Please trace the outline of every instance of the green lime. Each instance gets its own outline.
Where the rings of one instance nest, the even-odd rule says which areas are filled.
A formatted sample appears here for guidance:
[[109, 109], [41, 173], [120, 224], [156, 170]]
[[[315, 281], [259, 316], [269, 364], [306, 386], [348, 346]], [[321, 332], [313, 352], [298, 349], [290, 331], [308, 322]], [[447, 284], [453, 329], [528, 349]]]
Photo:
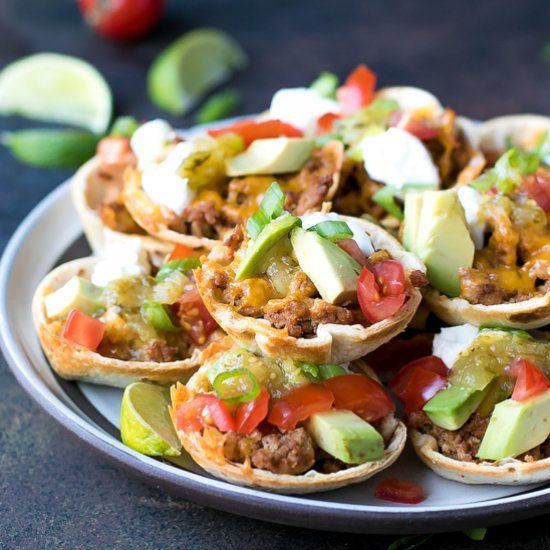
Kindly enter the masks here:
[[181, 446], [172, 424], [168, 411], [170, 400], [168, 389], [155, 385], [142, 382], [135, 382], [126, 387], [123, 396], [121, 409], [120, 426], [122, 440], [124, 444], [141, 453], [151, 456], [179, 456]]
[[26, 129], [2, 134], [2, 142], [18, 160], [28, 165], [43, 168], [69, 168], [78, 167], [95, 154], [99, 136], [86, 131], [55, 129]]
[[189, 111], [205, 94], [229, 78], [235, 71], [243, 68], [247, 61], [245, 53], [234, 39], [222, 31], [215, 29], [204, 28], [194, 30], [185, 34], [159, 54], [150, 69], [148, 76], [148, 89], [150, 97], [155, 105], [174, 114], [182, 115]]
[[72, 125], [85, 128], [96, 133], [104, 133], [109, 125], [112, 109], [112, 96], [108, 85], [100, 73], [88, 63], [80, 59], [64, 55], [51, 53], [42, 53], [25, 57], [6, 66], [0, 73], [0, 114], [5, 115], [17, 114], [27, 118]]

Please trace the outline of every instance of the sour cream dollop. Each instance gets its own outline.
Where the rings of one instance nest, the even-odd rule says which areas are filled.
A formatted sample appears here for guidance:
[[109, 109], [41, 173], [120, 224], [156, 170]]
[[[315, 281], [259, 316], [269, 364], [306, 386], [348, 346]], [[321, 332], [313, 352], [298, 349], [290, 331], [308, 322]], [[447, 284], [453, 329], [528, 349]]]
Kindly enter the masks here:
[[458, 198], [463, 208], [470, 235], [477, 250], [482, 249], [484, 244], [484, 239], [485, 225], [480, 218], [480, 212], [481, 194], [475, 189], [468, 185], [462, 185], [457, 192]]
[[463, 325], [446, 328], [442, 328], [440, 333], [435, 335], [432, 350], [433, 355], [440, 357], [448, 368], [452, 368], [461, 353], [467, 349], [475, 339], [479, 332], [479, 328], [470, 324]]

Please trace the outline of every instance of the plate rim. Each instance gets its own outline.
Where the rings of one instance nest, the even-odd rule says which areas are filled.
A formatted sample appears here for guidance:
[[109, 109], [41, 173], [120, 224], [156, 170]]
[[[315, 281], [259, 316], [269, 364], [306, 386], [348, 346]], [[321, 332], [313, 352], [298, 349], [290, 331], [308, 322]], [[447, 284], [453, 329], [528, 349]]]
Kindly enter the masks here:
[[9, 326], [8, 289], [11, 268], [18, 258], [18, 252], [22, 245], [32, 234], [33, 227], [70, 192], [70, 178], [54, 189], [35, 206], [20, 223], [5, 247], [0, 263], [0, 347], [10, 369], [27, 394], [52, 418], [71, 434], [117, 467], [180, 496], [201, 504], [227, 512], [286, 525], [334, 531], [377, 534], [400, 534], [453, 531], [474, 527], [495, 525], [506, 521], [523, 519], [544, 513], [544, 506], [550, 503], [550, 487], [531, 490], [526, 486], [526, 492], [499, 498], [460, 505], [407, 507], [401, 506], [375, 506], [310, 500], [301, 496], [275, 494], [260, 490], [242, 487], [175, 467], [133, 451], [70, 409], [37, 373]]

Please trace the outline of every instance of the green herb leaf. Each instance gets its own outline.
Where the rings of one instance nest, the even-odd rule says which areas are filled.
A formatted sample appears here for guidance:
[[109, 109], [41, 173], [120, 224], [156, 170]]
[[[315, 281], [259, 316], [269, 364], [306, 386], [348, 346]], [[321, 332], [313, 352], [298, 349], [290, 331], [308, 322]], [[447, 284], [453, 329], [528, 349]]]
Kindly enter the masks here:
[[314, 231], [322, 237], [332, 241], [344, 240], [353, 237], [353, 233], [346, 222], [341, 221], [327, 220], [328, 221], [321, 222], [309, 228], [310, 231]]
[[134, 117], [130, 116], [125, 116], [116, 118], [112, 125], [109, 133], [113, 136], [118, 137], [122, 137], [131, 138], [133, 134], [139, 125], [137, 121]]
[[405, 218], [402, 210], [395, 201], [395, 196], [397, 191], [394, 187], [390, 186], [385, 186], [380, 189], [372, 196], [372, 200], [376, 203], [383, 207], [386, 211], [401, 221]]
[[466, 536], [472, 540], [477, 541], [483, 541], [487, 532], [487, 528], [473, 528], [475, 529], [464, 530], [463, 532]]
[[332, 99], [336, 97], [336, 92], [339, 82], [338, 76], [333, 73], [324, 71], [319, 74], [319, 75], [312, 83], [309, 88], [317, 92], [320, 96]]
[[200, 259], [197, 257], [190, 257], [186, 258], [183, 258], [172, 260], [168, 262], [163, 265], [155, 276], [155, 279], [158, 283], [164, 280], [174, 271], [179, 271], [185, 273], [197, 268], [201, 265]]
[[209, 98], [199, 110], [195, 118], [196, 122], [200, 124], [203, 124], [226, 118], [234, 113], [238, 107], [241, 101], [241, 94], [235, 90], [226, 90], [213, 95]]

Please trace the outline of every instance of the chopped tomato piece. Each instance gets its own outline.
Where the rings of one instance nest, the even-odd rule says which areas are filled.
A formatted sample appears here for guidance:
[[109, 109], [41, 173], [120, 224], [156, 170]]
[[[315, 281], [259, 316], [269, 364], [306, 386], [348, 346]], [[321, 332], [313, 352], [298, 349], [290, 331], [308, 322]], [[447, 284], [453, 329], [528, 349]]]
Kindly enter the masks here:
[[343, 86], [339, 87], [337, 91], [337, 97], [340, 104], [342, 114], [347, 116], [368, 105], [372, 102], [374, 95], [376, 83], [376, 75], [364, 65], [359, 65], [348, 77]]
[[350, 374], [335, 376], [322, 383], [334, 394], [334, 405], [336, 409], [343, 409], [352, 411], [367, 421], [371, 422], [382, 418], [395, 410], [395, 405], [384, 389], [382, 385], [368, 376], [360, 374]]
[[359, 304], [363, 313], [370, 323], [375, 323], [391, 317], [400, 310], [406, 299], [403, 268], [400, 263], [394, 260], [380, 261], [372, 268], [377, 270], [375, 274], [364, 266], [358, 279], [357, 290]]
[[429, 121], [416, 118], [409, 113], [400, 113], [390, 119], [390, 124], [408, 132], [412, 134], [420, 140], [425, 141], [437, 138], [440, 132], [438, 127], [436, 127]]
[[175, 305], [175, 311], [177, 316], [184, 331], [194, 345], [204, 345], [208, 337], [217, 328], [217, 324], [206, 308], [196, 288], [191, 291], [183, 295]]
[[355, 259], [360, 265], [365, 266], [371, 265], [370, 264], [367, 258], [360, 248], [356, 241], [352, 239], [345, 239], [336, 242], [337, 245]]
[[124, 137], [108, 136], [100, 140], [97, 147], [97, 154], [100, 164], [105, 165], [115, 165], [124, 164], [127, 160], [128, 157], [132, 152], [129, 139]]
[[169, 257], [168, 261], [185, 258], [197, 256], [198, 255], [195, 250], [189, 247], [182, 244], [176, 244]]
[[417, 368], [412, 374], [409, 380], [409, 385], [400, 399], [403, 401], [405, 413], [409, 413], [420, 410], [433, 396], [448, 385], [446, 378], [434, 372], [421, 368]]
[[425, 500], [426, 497], [421, 486], [415, 483], [392, 477], [385, 479], [378, 483], [375, 490], [375, 496], [376, 498], [393, 502], [405, 504], [417, 504]]
[[305, 420], [313, 414], [323, 412], [330, 410], [334, 401], [334, 397], [331, 391], [321, 384], [309, 384], [293, 389], [286, 393], [274, 402], [268, 417], [268, 422], [278, 427], [282, 430], [291, 430], [295, 428], [298, 423]]
[[512, 395], [512, 399], [519, 402], [524, 401], [545, 391], [550, 387], [550, 381], [542, 370], [530, 361], [523, 358], [516, 358], [512, 363], [512, 369], [517, 376], [516, 381]]
[[333, 131], [333, 127], [334, 121], [340, 118], [340, 115], [333, 113], [326, 113], [320, 117], [317, 121], [316, 128], [316, 132], [315, 130], [316, 135], [320, 135], [330, 133]]
[[277, 119], [258, 122], [251, 120], [240, 121], [230, 126], [208, 131], [209, 135], [213, 137], [231, 133], [239, 135], [243, 140], [245, 148], [249, 146], [255, 139], [265, 139], [285, 136], [290, 137], [303, 137], [303, 132], [289, 124]]
[[546, 212], [550, 212], [550, 176], [541, 171], [526, 177], [523, 184], [526, 193]]
[[236, 431], [242, 434], [247, 435], [254, 431], [262, 421], [266, 418], [268, 411], [269, 399], [269, 395], [266, 388], [262, 388], [259, 395], [256, 398], [244, 403], [240, 403], [237, 408], [235, 414]]
[[63, 333], [64, 338], [95, 352], [103, 338], [105, 331], [105, 325], [101, 321], [82, 313], [74, 308], [68, 315], [64, 326]]
[[176, 421], [177, 429], [187, 432], [201, 431], [207, 425], [212, 425], [222, 432], [226, 432], [235, 430], [235, 422], [231, 415], [227, 406], [221, 399], [214, 395], [208, 394], [199, 394], [192, 400], [180, 406], [176, 414]]
[[442, 377], [447, 377], [449, 370], [441, 358], [433, 355], [429, 355], [415, 360], [404, 366], [390, 381], [388, 385], [395, 395], [401, 399], [410, 385], [410, 380], [415, 370], [419, 368], [436, 373]]

